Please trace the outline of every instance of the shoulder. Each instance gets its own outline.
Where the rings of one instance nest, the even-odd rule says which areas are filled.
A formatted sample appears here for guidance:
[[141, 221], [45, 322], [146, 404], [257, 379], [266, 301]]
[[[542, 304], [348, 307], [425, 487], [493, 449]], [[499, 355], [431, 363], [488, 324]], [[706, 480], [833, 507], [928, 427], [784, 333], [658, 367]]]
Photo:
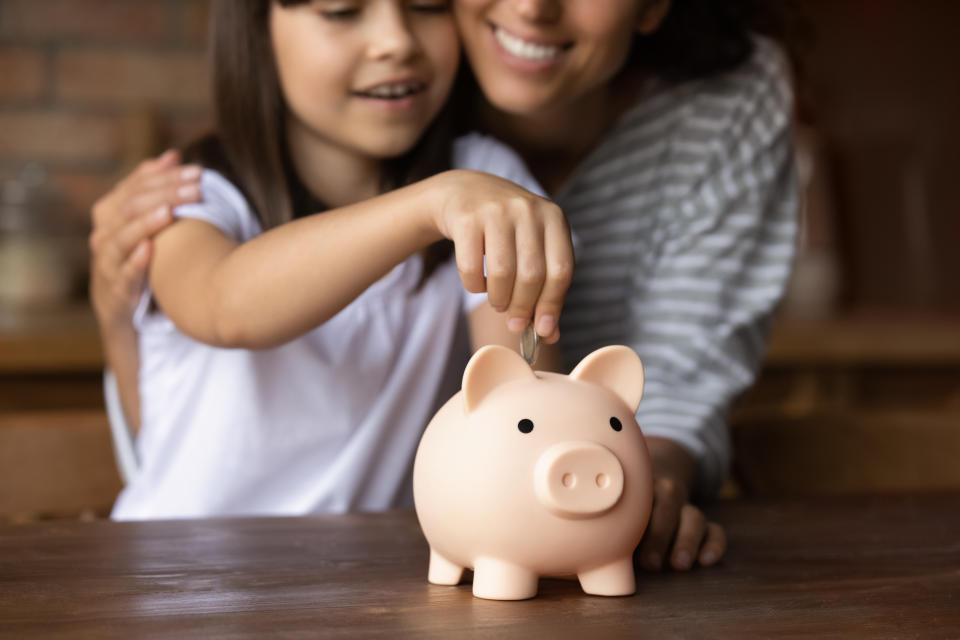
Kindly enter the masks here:
[[756, 36], [752, 54], [740, 65], [726, 72], [691, 82], [686, 86], [676, 87], [673, 92], [679, 107], [679, 130], [685, 132], [705, 132], [710, 134], [714, 153], [724, 146], [735, 145], [746, 136], [761, 144], [766, 143], [788, 129], [793, 115], [794, 101], [791, 66], [784, 51], [772, 40]]
[[211, 169], [204, 169], [200, 181], [202, 200], [198, 203], [182, 205], [173, 211], [177, 217], [191, 218], [203, 220], [216, 226], [233, 239], [242, 242], [260, 233], [260, 225], [246, 199], [237, 187], [219, 172]]

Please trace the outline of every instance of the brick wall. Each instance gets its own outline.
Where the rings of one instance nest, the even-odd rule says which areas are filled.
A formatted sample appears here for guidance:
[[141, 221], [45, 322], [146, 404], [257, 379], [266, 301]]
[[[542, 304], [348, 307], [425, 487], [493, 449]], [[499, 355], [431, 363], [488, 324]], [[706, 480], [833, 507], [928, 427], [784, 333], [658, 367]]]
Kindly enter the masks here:
[[209, 96], [205, 50], [207, 0], [0, 0], [0, 176], [8, 175], [32, 160], [45, 165], [55, 186], [63, 193], [72, 214], [85, 218], [93, 201], [140, 159], [172, 145], [182, 144], [209, 126]]

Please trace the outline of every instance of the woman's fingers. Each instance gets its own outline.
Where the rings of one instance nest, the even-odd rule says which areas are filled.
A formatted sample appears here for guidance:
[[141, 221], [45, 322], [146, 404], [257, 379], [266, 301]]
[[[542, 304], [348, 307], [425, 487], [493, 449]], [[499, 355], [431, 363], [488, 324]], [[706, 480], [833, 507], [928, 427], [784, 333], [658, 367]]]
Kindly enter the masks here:
[[151, 214], [161, 206], [172, 208], [198, 202], [203, 198], [199, 183], [201, 172], [200, 167], [191, 166], [157, 173], [147, 177], [140, 181], [137, 188], [128, 193], [125, 208], [122, 214], [124, 222], [132, 218]]
[[678, 527], [683, 500], [674, 480], [668, 477], [655, 478], [653, 508], [649, 525], [639, 548], [640, 562], [645, 569], [653, 571], [660, 570], [667, 551]]
[[712, 566], [721, 559], [726, 550], [726, 536], [723, 527], [718, 524], [713, 522], [707, 523], [706, 537], [702, 547], [698, 556], [699, 563], [704, 566]]
[[133, 298], [139, 294], [146, 279], [147, 271], [152, 253], [152, 243], [148, 240], [141, 240], [130, 254], [128, 259], [121, 268], [118, 278], [118, 283], [124, 295]]
[[701, 544], [706, 534], [707, 528], [706, 516], [696, 507], [688, 503], [681, 508], [680, 520], [670, 559], [671, 566], [677, 570], [687, 570], [691, 568], [698, 556]]
[[142, 242], [151, 238], [173, 221], [172, 211], [166, 204], [162, 204], [145, 214], [130, 218], [113, 234], [113, 244], [120, 255], [126, 257]]

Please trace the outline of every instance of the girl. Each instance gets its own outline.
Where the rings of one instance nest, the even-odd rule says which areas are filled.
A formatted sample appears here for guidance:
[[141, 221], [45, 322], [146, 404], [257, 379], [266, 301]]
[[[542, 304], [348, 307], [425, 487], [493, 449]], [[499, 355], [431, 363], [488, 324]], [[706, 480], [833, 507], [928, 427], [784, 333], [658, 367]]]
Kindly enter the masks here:
[[[459, 278], [473, 291], [486, 289], [490, 302], [526, 324], [532, 315], [558, 315], [573, 258], [569, 234], [559, 208], [509, 182], [478, 171], [436, 171], [449, 151], [439, 123], [428, 131], [445, 102], [457, 68], [458, 42], [446, 4], [435, 0], [372, 0], [358, 7], [333, 0], [307, 3], [214, 2], [213, 58], [217, 135], [197, 147], [206, 168], [200, 179], [203, 203], [179, 207], [176, 222], [157, 236], [147, 290], [134, 317], [140, 336], [141, 468], [117, 500], [113, 517], [127, 519], [382, 509], [411, 503], [407, 476], [423, 425], [453, 389], [442, 390], [450, 350], [464, 298]], [[469, 138], [456, 148], [460, 164], [484, 167], [504, 154], [484, 140]], [[444, 260], [438, 240], [453, 240], [457, 264]], [[434, 177], [377, 196], [386, 188], [411, 181], [418, 170]], [[483, 282], [483, 255], [490, 276]], [[555, 326], [544, 337], [556, 341]]]
[[[754, 36], [758, 30], [781, 38], [788, 23], [777, 11], [787, 3], [733, 0], [457, 0], [453, 5], [465, 51], [476, 80], [478, 108], [472, 113], [469, 126], [490, 132], [520, 152], [530, 169], [562, 208], [581, 241], [577, 254], [577, 273], [565, 300], [563, 354], [569, 363], [603, 343], [629, 343], [642, 355], [647, 372], [648, 390], [637, 417], [644, 428], [655, 465], [655, 509], [640, 551], [644, 566], [655, 570], [667, 563], [678, 570], [716, 562], [725, 550], [723, 531], [690, 502], [693, 491], [708, 497], [726, 476], [731, 454], [724, 416], [734, 398], [750, 384], [760, 364], [770, 314], [784, 289], [793, 253], [797, 208], [791, 135], [792, 95], [787, 62], [774, 42]], [[131, 187], [101, 201], [101, 223], [110, 251], [98, 252], [92, 288], [102, 292], [97, 305], [106, 335], [119, 342], [130, 330], [127, 306], [149, 260], [150, 234], [165, 221], [145, 222], [152, 207], [196, 198], [170, 154], [128, 178]]]

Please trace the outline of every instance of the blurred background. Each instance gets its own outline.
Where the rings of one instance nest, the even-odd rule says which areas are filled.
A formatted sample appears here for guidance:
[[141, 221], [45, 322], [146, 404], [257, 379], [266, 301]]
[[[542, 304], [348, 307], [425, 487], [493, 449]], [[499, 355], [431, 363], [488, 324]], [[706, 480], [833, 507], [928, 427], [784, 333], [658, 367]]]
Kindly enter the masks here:
[[[944, 0], [796, 0], [810, 28], [799, 59], [797, 139], [805, 196], [802, 247], [791, 289], [775, 321], [764, 370], [757, 384], [735, 405], [731, 423], [737, 462], [723, 496], [786, 496], [960, 488], [960, 188], [960, 88], [955, 68], [960, 56], [960, 1]], [[89, 219], [92, 203], [143, 158], [188, 141], [210, 124], [204, 49], [207, 0], [0, 0], [0, 520], [22, 521], [40, 518], [91, 518], [106, 515], [120, 487], [102, 397], [102, 357], [94, 319], [86, 300]]]

